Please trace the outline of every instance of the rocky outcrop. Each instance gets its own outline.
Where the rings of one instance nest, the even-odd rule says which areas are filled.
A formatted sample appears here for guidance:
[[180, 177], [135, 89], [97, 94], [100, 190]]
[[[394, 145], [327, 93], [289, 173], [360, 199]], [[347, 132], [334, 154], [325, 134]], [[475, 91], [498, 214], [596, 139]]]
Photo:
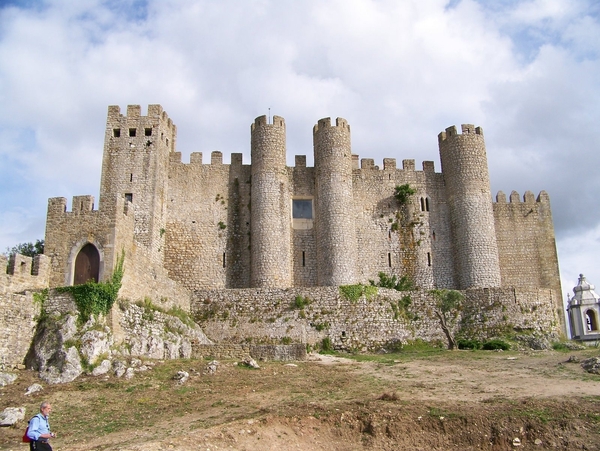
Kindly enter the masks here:
[[133, 377], [135, 373], [147, 369], [138, 358], [164, 359], [190, 358], [192, 354], [192, 343], [212, 344], [199, 327], [190, 321], [186, 323], [180, 318], [147, 306], [124, 303], [119, 307], [121, 311], [119, 325], [124, 336], [123, 341], [116, 346], [112, 331], [107, 325], [104, 317], [92, 318], [82, 326], [78, 326], [78, 317], [76, 313], [45, 317], [39, 322], [34, 339], [25, 361], [27, 367], [39, 371], [41, 379], [51, 384], [70, 382], [85, 372], [95, 376], [104, 375], [111, 372], [118, 377]]

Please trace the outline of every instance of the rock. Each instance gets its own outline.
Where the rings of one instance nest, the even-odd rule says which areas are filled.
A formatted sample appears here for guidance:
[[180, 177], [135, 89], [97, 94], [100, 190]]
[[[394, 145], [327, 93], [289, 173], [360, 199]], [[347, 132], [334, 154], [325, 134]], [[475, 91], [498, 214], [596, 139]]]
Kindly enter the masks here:
[[10, 373], [0, 373], [0, 387], [1, 387], [12, 384], [17, 379], [17, 375]]
[[290, 367], [298, 367], [298, 365], [297, 364], [289, 363], [287, 364], [286, 364], [283, 366]]
[[133, 368], [129, 367], [126, 371], [125, 374], [125, 379], [129, 380], [129, 379], [133, 378], [135, 373]]
[[535, 439], [534, 444], [538, 446], [542, 444], [542, 440], [540, 439]]
[[579, 344], [575, 342], [569, 341], [567, 341], [563, 343], [566, 348], [570, 350], [583, 350], [587, 349], [587, 347], [583, 345]]
[[25, 411], [26, 411], [25, 407], [9, 407], [4, 409], [4, 411], [0, 412], [0, 426], [11, 426], [24, 419], [25, 417]]
[[521, 446], [521, 440], [518, 438], [514, 438], [512, 442], [512, 443], [514, 447], [518, 447]]
[[543, 336], [527, 335], [516, 335], [515, 340], [528, 348], [535, 350], [547, 350], [552, 348], [551, 344], [548, 338]]
[[126, 372], [127, 368], [124, 362], [120, 360], [115, 360], [112, 365], [114, 372], [115, 376], [119, 378], [123, 376]]
[[110, 360], [106, 359], [102, 361], [100, 365], [94, 368], [92, 372], [92, 376], [98, 376], [106, 374], [110, 371], [112, 365], [111, 364]]
[[101, 355], [108, 355], [112, 342], [112, 337], [103, 331], [95, 330], [90, 330], [82, 334], [80, 352], [83, 357], [85, 357], [90, 364], [94, 364]]
[[40, 371], [40, 378], [50, 384], [66, 383], [74, 380], [83, 373], [79, 353], [75, 347], [71, 347], [65, 353], [62, 349], [55, 354], [57, 360], [48, 362], [51, 363]]
[[72, 381], [83, 372], [78, 351], [75, 347], [65, 348], [65, 343], [74, 338], [77, 331], [77, 315], [68, 314], [56, 322], [49, 318], [39, 323], [30, 349], [24, 361], [28, 367], [39, 371], [40, 377], [48, 383], [63, 383]]
[[215, 360], [214, 360], [210, 362], [209, 362], [206, 367], [206, 373], [208, 374], [212, 374], [216, 373], [217, 370], [219, 365], [219, 362]]
[[581, 364], [582, 368], [589, 373], [600, 374], [600, 357], [593, 357], [582, 361]]
[[173, 379], [177, 381], [180, 384], [184, 384], [189, 378], [189, 373], [186, 373], [188, 372], [181, 370], [183, 371], [178, 371], [174, 377], [173, 375]]
[[255, 369], [259, 369], [260, 367], [254, 359], [250, 357], [243, 359], [242, 363], [247, 366]]
[[28, 388], [25, 394], [27, 396], [32, 394], [43, 390], [43, 387], [39, 384], [35, 383], [28, 387]]
[[130, 366], [135, 369], [136, 368], [138, 368], [142, 366], [142, 362], [141, 360], [137, 358], [133, 358], [132, 360], [131, 358]]

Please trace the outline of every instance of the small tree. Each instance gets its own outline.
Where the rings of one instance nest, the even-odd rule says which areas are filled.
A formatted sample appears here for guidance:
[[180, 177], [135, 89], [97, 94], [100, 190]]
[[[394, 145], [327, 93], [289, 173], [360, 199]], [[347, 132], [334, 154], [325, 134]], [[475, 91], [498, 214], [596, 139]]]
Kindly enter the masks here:
[[435, 310], [434, 312], [438, 319], [441, 327], [448, 341], [448, 349], [453, 350], [458, 349], [453, 330], [461, 310], [464, 297], [460, 291], [443, 289], [441, 290], [432, 290], [431, 292], [436, 300]]
[[396, 185], [394, 192], [394, 196], [400, 205], [405, 205], [408, 200], [410, 196], [416, 193], [416, 190], [410, 187], [409, 183], [397, 186]]
[[25, 256], [34, 257], [44, 253], [44, 240], [38, 240], [34, 243], [30, 242], [24, 243], [20, 243], [10, 249], [7, 246], [5, 254], [8, 255], [12, 255], [17, 253]]

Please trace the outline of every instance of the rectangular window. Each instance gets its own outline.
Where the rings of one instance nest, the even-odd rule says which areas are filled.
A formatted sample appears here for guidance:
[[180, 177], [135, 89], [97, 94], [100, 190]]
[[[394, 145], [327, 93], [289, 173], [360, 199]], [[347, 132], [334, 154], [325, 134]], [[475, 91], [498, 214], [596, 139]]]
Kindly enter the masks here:
[[117, 138], [120, 137], [120, 129], [113, 129], [113, 137]]
[[129, 131], [129, 136], [131, 137], [135, 137], [136, 135], [136, 129], [134, 128], [130, 128]]
[[151, 136], [152, 134], [152, 128], [145, 128], [145, 136]]
[[125, 200], [131, 203], [133, 203], [133, 194], [131, 193], [125, 193]]
[[308, 199], [293, 199], [292, 204], [292, 215], [293, 219], [313, 219], [312, 206], [312, 200]]

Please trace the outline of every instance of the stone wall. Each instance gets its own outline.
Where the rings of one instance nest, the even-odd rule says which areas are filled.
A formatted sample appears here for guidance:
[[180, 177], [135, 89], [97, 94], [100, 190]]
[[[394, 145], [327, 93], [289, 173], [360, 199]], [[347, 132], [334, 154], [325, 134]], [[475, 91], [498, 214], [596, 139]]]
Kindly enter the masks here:
[[28, 350], [35, 331], [36, 319], [40, 312], [40, 305], [34, 301], [33, 293], [47, 287], [49, 275], [49, 259], [43, 255], [39, 255], [33, 258], [14, 253], [9, 259], [0, 254], [0, 268], [4, 269], [0, 273], [0, 331], [0, 363], [11, 366], [21, 364]]
[[[191, 310], [207, 336], [218, 343], [240, 343], [251, 336], [254, 343], [280, 343], [287, 341], [316, 345], [328, 336], [336, 349], [355, 350], [376, 350], [394, 343], [420, 339], [427, 341], [446, 341], [434, 314], [435, 301], [430, 293], [424, 291], [402, 292], [380, 288], [377, 294], [368, 298], [363, 296], [356, 301], [348, 300], [337, 287], [319, 287], [320, 288], [208, 290], [200, 290], [194, 293]], [[509, 331], [531, 331], [536, 333], [561, 335], [559, 312], [554, 309], [556, 300], [561, 295], [549, 289], [471, 289], [465, 291], [465, 307], [462, 320], [466, 332], [482, 339]], [[400, 305], [405, 295], [410, 297], [411, 305], [406, 311]]]
[[305, 360], [307, 355], [305, 345], [300, 343], [288, 345], [261, 345], [243, 344], [223, 343], [206, 345], [197, 343], [192, 343], [192, 355], [194, 358], [229, 359], [237, 359], [241, 360], [250, 357], [256, 360], [270, 361], [271, 360], [283, 361], [300, 360]]

